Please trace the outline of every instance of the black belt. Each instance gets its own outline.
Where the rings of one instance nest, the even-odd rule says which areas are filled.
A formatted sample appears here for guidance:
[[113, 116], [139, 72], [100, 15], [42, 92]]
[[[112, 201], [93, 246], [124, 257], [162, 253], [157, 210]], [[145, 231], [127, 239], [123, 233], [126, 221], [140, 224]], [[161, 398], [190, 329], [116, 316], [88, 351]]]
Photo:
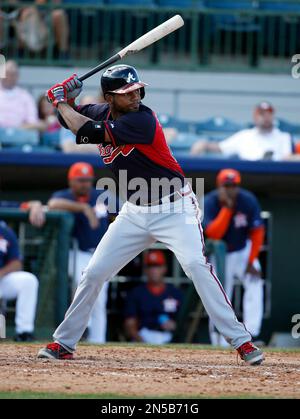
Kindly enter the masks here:
[[172, 194], [161, 198], [158, 200], [151, 203], [142, 204], [141, 206], [154, 206], [161, 205], [165, 203], [172, 203], [180, 199], [182, 199], [182, 194], [181, 196], [179, 192], [176, 192]]
[[192, 190], [191, 186], [188, 183], [185, 187], [178, 191], [175, 191], [174, 193], [165, 196], [156, 201], [150, 203], [142, 204], [140, 205], [143, 206], [154, 206], [161, 205], [165, 203], [172, 203], [177, 201], [181, 199], [185, 196], [187, 196], [191, 194]]

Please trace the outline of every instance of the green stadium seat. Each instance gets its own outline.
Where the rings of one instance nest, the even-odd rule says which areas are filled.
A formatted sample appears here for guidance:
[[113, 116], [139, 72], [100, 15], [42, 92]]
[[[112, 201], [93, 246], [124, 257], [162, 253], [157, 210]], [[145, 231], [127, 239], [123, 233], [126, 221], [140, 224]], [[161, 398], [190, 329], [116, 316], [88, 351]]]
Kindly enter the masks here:
[[224, 117], [220, 116], [217, 116], [198, 123], [196, 129], [197, 134], [200, 134], [205, 132], [218, 133], [228, 133], [228, 134], [236, 132], [244, 128], [244, 126]]
[[131, 6], [138, 7], [151, 7], [155, 6], [155, 1], [153, 0], [107, 0], [106, 3], [106, 4], [113, 5], [117, 5]]
[[289, 12], [299, 12], [300, 10], [300, 5], [299, 1], [276, 1], [265, 1], [261, 0], [259, 4], [259, 8], [262, 10], [282, 11]]
[[205, 2], [200, 0], [158, 0], [157, 3], [160, 7], [167, 7], [186, 8], [191, 8], [189, 9], [198, 8], [202, 8], [205, 6]]

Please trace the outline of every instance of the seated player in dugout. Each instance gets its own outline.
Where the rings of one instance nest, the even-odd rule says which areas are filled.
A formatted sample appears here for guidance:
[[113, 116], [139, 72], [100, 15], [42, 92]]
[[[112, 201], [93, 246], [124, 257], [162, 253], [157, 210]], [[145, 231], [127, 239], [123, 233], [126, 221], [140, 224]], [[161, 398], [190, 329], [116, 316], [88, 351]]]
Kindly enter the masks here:
[[[263, 283], [260, 264], [258, 259], [259, 253], [264, 241], [265, 231], [264, 223], [260, 215], [261, 211], [259, 203], [253, 193], [240, 187], [242, 177], [238, 171], [231, 169], [225, 169], [220, 171], [217, 177], [217, 189], [212, 191], [205, 196], [204, 229], [207, 238], [215, 240], [223, 240], [226, 244], [227, 250], [225, 268], [225, 292], [232, 301], [235, 281], [239, 280], [244, 288], [243, 305], [243, 320], [246, 327], [254, 338], [259, 337], [263, 316]], [[225, 340], [215, 329], [210, 321], [210, 335], [213, 345], [227, 346], [228, 344]], [[210, 261], [214, 264], [214, 258]]]
[[[76, 248], [72, 246], [69, 257], [69, 273], [73, 278], [74, 287], [76, 290], [81, 278], [82, 272], [87, 265], [99, 242], [105, 233], [109, 225], [109, 214], [105, 203], [98, 199], [103, 191], [95, 189], [93, 185], [95, 178], [94, 170], [92, 166], [85, 162], [77, 162], [70, 167], [68, 173], [68, 178], [69, 188], [54, 192], [51, 197], [48, 203], [49, 210], [58, 210], [69, 211], [74, 214], [74, 222], [73, 237], [75, 241]], [[103, 287], [95, 303], [88, 326], [87, 342], [100, 344], [106, 342], [107, 322], [107, 317], [106, 310], [108, 290], [108, 282], [106, 282]]]
[[23, 266], [17, 238], [13, 230], [7, 226], [5, 222], [0, 220], [0, 300], [9, 301], [16, 300], [15, 327], [16, 331], [15, 340], [19, 342], [31, 342], [34, 338], [34, 322], [35, 318], [38, 294], [38, 279], [31, 273], [23, 271]]
[[165, 283], [164, 277], [167, 271], [166, 259], [164, 253], [159, 250], [151, 250], [145, 256], [144, 265], [147, 282], [136, 287], [127, 296], [125, 307], [125, 333], [129, 340], [133, 342], [143, 342], [151, 344], [165, 344], [171, 342], [176, 328], [176, 317], [182, 301], [182, 294], [180, 290], [172, 285]]
[[[120, 212], [103, 237], [84, 271], [72, 303], [63, 321], [53, 335], [54, 341], [38, 352], [39, 358], [56, 359], [72, 359], [78, 342], [87, 326], [94, 303], [105, 282], [115, 275], [132, 259], [157, 241], [162, 242], [175, 254], [187, 276], [192, 280], [207, 312], [218, 329], [237, 351], [242, 360], [251, 365], [261, 364], [264, 358], [262, 351], [253, 344], [251, 335], [237, 319], [227, 296], [211, 265], [207, 261], [204, 254], [204, 242], [201, 224], [199, 203], [179, 164], [172, 155], [168, 146], [161, 126], [154, 112], [141, 102], [145, 95], [145, 83], [141, 81], [135, 68], [127, 65], [117, 65], [107, 69], [101, 76], [101, 87], [107, 103], [77, 107], [73, 102], [82, 89], [82, 83], [76, 75], [51, 87], [47, 93], [48, 99], [59, 111], [62, 123], [74, 133], [78, 144], [91, 142], [98, 145], [103, 162], [111, 168], [120, 190], [124, 189], [126, 200]], [[162, 179], [167, 180], [167, 188], [156, 188]], [[131, 184], [140, 179], [144, 180], [135, 189]], [[139, 191], [139, 200], [134, 199]], [[124, 170], [127, 176], [121, 176]]]

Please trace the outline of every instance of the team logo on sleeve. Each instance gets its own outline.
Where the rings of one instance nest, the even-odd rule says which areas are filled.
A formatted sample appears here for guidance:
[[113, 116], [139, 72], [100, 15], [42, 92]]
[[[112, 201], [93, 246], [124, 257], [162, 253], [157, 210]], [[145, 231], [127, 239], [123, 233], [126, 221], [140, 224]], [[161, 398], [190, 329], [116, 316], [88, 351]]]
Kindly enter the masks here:
[[135, 147], [132, 145], [124, 145], [114, 148], [111, 144], [104, 146], [101, 143], [98, 147], [98, 148], [100, 152], [100, 156], [102, 157], [104, 164], [110, 164], [114, 161], [117, 156], [121, 154], [122, 156], [126, 157], [133, 151]]

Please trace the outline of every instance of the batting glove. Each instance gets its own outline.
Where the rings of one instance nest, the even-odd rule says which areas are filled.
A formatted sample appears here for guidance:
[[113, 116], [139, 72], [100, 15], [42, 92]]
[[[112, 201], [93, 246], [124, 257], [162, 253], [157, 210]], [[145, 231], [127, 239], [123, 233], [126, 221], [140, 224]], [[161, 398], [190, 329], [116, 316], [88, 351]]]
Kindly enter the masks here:
[[49, 102], [55, 107], [57, 107], [59, 103], [67, 103], [67, 93], [66, 89], [63, 85], [59, 83], [60, 84], [56, 84], [50, 88], [47, 92], [47, 97]]
[[66, 88], [67, 92], [67, 99], [73, 101], [81, 93], [83, 84], [78, 78], [79, 77], [75, 74], [72, 75], [72, 76], [62, 82], [62, 85]]

